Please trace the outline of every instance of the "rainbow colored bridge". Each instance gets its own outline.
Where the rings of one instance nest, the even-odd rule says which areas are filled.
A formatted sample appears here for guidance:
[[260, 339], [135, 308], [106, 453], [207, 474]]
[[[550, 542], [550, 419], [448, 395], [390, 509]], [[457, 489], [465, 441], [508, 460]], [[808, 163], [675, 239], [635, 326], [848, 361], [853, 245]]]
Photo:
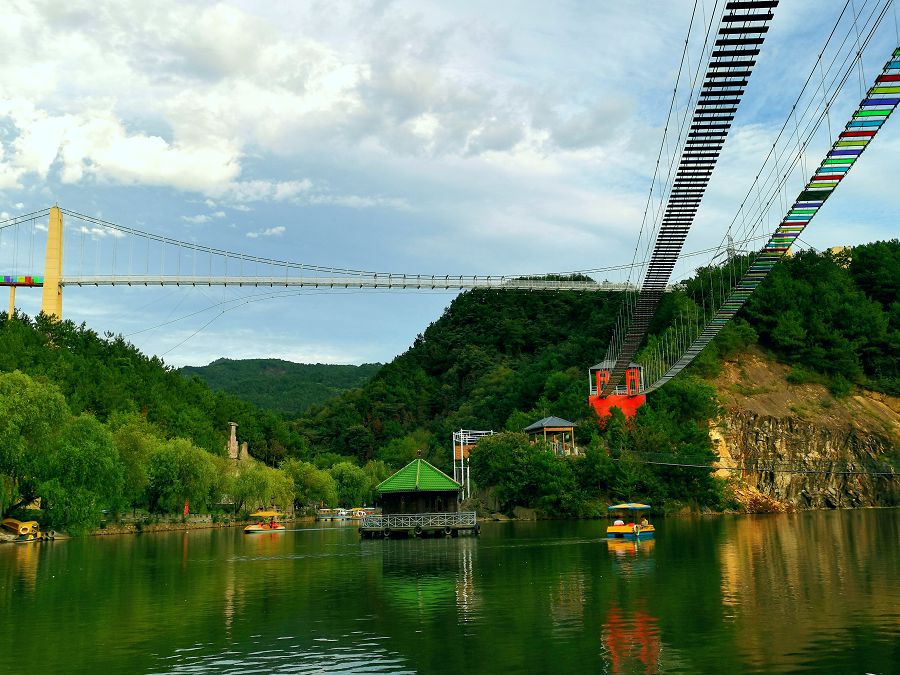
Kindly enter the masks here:
[[37, 276], [27, 275], [23, 276], [9, 275], [3, 275], [0, 279], [0, 286], [21, 287], [42, 287], [44, 284], [43, 276]]

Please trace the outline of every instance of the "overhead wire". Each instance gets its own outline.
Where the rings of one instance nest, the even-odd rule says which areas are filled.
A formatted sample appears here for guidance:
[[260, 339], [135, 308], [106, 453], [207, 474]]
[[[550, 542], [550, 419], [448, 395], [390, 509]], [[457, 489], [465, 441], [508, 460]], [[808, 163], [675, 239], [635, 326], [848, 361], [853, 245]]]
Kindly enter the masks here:
[[[789, 173], [794, 171], [817, 130], [821, 127], [823, 119], [827, 118], [830, 110], [845, 84], [854, 65], [852, 60], [847, 66], [848, 59], [860, 57], [849, 54], [844, 59], [839, 71], [832, 81], [833, 93], [823, 109], [819, 111], [817, 115], [810, 119], [801, 135], [806, 140], [797, 145], [797, 150], [790, 160], [784, 173], [780, 170], [775, 174], [776, 182], [772, 185], [770, 197], [751, 221], [758, 226], [761, 222], [763, 212], [768, 213], [776, 195], [781, 198], [783, 189], [786, 189]], [[887, 0], [879, 17], [875, 18], [866, 40], [866, 46], [883, 18], [885, 9], [894, 0]], [[752, 232], [745, 231], [739, 236], [745, 240]], [[782, 204], [782, 214], [787, 210], [787, 206]], [[813, 99], [811, 98], [807, 106], [807, 111], [812, 104]], [[790, 114], [783, 127], [790, 121]], [[832, 66], [836, 62], [837, 56], [832, 61]], [[874, 9], [870, 19], [874, 16]], [[844, 76], [839, 76], [842, 71]], [[721, 250], [722, 243], [718, 246]], [[815, 73], [813, 68], [811, 75]], [[736, 216], [732, 222], [736, 222]]]
[[651, 178], [651, 183], [644, 210], [643, 218], [638, 233], [638, 241], [633, 256], [631, 269], [635, 268], [635, 263], [641, 240], [647, 220], [647, 216], [653, 197], [655, 184], [659, 171], [661, 158], [666, 145], [669, 124], [675, 104], [682, 71], [686, 60], [690, 38], [698, 4], [698, 0], [694, 0], [693, 6], [683, 49], [675, 79], [675, 84], [669, 106], [655, 165], [654, 172]]
[[[734, 216], [726, 229], [721, 241], [716, 248], [716, 253], [722, 252], [728, 237], [736, 224], [742, 208], [747, 204], [755, 186], [759, 189], [758, 182], [770, 160], [776, 152], [777, 145], [791, 121], [791, 114], [788, 113], [770, 149], [764, 158], [761, 167], [756, 173], [756, 177], [749, 187]], [[794, 113], [815, 74], [815, 70], [817, 66], [821, 69], [821, 61], [845, 14], [852, 0], [846, 0], [825, 42], [798, 95], [791, 108], [791, 113]], [[853, 28], [851, 25], [828, 69], [830, 73], [847, 39], [852, 35]], [[804, 111], [804, 116], [814, 103], [811, 97]], [[777, 157], [773, 169], [777, 168], [779, 163]], [[782, 204], [782, 211], [786, 210], [786, 206]], [[826, 105], [824, 109], [829, 111], [830, 107]], [[888, 0], [889, 5], [893, 0]]]
[[717, 460], [711, 460], [711, 463], [694, 463], [643, 459], [638, 455], [630, 454], [626, 457], [610, 458], [614, 462], [632, 462], [640, 464], [686, 468], [696, 468], [711, 472], [722, 470], [761, 473], [810, 474], [839, 475], [859, 475], [888, 476], [895, 478], [899, 475], [894, 471], [846, 470], [820, 469], [774, 468], [758, 462], [754, 465], [730, 466], [723, 464]]
[[[707, 323], [704, 327], [699, 328], [698, 336], [686, 351], [675, 361], [664, 377], [652, 382], [646, 391], [651, 391], [670, 379], [699, 354], [702, 349], [721, 328], [722, 324], [713, 327], [711, 323]], [[892, 0], [888, 0], [873, 23], [860, 49], [847, 67], [840, 82], [835, 88], [829, 103], [830, 106], [840, 93], [855, 68], [855, 61], [862, 58], [862, 54], [868, 46], [872, 38], [885, 15]], [[791, 173], [796, 167], [800, 157], [821, 124], [823, 115], [819, 114], [818, 120], [812, 120], [807, 127], [808, 133], [791, 163]], [[785, 172], [781, 184], [785, 185], [789, 174]], [[745, 300], [733, 301], [738, 308]], [[755, 280], [753, 287], [758, 284], [760, 280]], [[731, 308], [730, 314], [737, 310]], [[729, 302], [732, 297], [729, 290]], [[736, 287], [732, 285], [732, 290]]]
[[[821, 59], [824, 54], [828, 44], [836, 31], [842, 17], [847, 6], [846, 2], [844, 8], [833, 26], [825, 45], [812, 68], [801, 93], [792, 107], [772, 148], [767, 155], [763, 163], [763, 167], [757, 172], [757, 176], [753, 183], [748, 191], [748, 195], [752, 194], [753, 188], [755, 185], [758, 194], [761, 194], [759, 176], [763, 173], [765, 166], [777, 148], [777, 141], [781, 136], [792, 118], [796, 121], [796, 111], [797, 105], [802, 98], [803, 93], [806, 89], [815, 73], [817, 65], [821, 71]], [[836, 87], [831, 99], [824, 107], [824, 112], [820, 111], [818, 117], [812, 120], [805, 126], [803, 134], [806, 140], [802, 143], [798, 143], [796, 154], [792, 158], [789, 171], [792, 173], [795, 169], [800, 158], [802, 158], [805, 149], [820, 126], [823, 115], [827, 116], [831, 106], [847, 78], [848, 72], [852, 70], [853, 62], [851, 61], [840, 84]], [[775, 186], [771, 196], [769, 198], [768, 205], [764, 205], [759, 211], [759, 215], [750, 221], [762, 222], [762, 213], [768, 213], [770, 209], [768, 208], [775, 196], [781, 199], [781, 189], [786, 186], [786, 181], [789, 174], [780, 175], [781, 170], [775, 175], [780, 176], [780, 180]], [[720, 294], [715, 295], [723, 301], [727, 295], [726, 290], [726, 286], [730, 289], [734, 287], [736, 280], [734, 279], [735, 267], [730, 261], [726, 266], [728, 267], [729, 281], [726, 285], [724, 282], [724, 274], [720, 272], [719, 277], [720, 281], [719, 288]], [[722, 241], [717, 248], [719, 251], [714, 257], [721, 255], [721, 249], [725, 241], [730, 241], [730, 233], [732, 226], [745, 211], [745, 202], [738, 207], [738, 212], [737, 212], [724, 236]], [[880, 16], [876, 19], [871, 28], [866, 40], [866, 46], [884, 15], [887, 8], [887, 3], [882, 9]], [[839, 54], [834, 57], [829, 65], [829, 74], [837, 60]], [[877, 5], [868, 18], [867, 22], [872, 23], [872, 18], [877, 10]], [[803, 114], [804, 116], [809, 109], [812, 103], [812, 97]], [[745, 238], [750, 233], [745, 229], [741, 236]], [[842, 69], [847, 63], [849, 56], [844, 58]], [[694, 332], [700, 332], [700, 327], [693, 327]], [[749, 267], [750, 256], [748, 256], [746, 262], [747, 266]], [[738, 258], [738, 264], [743, 265], [744, 261]], [[839, 78], [836, 74], [833, 84]], [[851, 27], [848, 34], [852, 33], [853, 28]], [[846, 35], [842, 45], [846, 43]], [[651, 358], [650, 360], [656, 362], [656, 359]], [[887, 0], [889, 4], [893, 0]], [[860, 58], [861, 54], [856, 57]]]
[[[602, 395], [612, 392], [625, 375], [626, 370], [642, 344], [670, 279], [708, 183], [756, 62], [753, 57], [757, 55], [769, 29], [768, 23], [774, 16], [772, 9], [779, 3], [775, 0], [771, 2], [727, 2], [719, 21], [718, 36], [707, 60], [700, 61], [694, 78], [695, 85], [703, 71], [706, 77], [690, 117], [692, 133], [685, 135], [685, 143], [678, 156], [677, 170], [666, 203], [665, 213], [656, 232], [652, 257], [642, 281], [640, 293], [634, 307], [617, 326], [606, 352], [606, 361], [613, 361]], [[704, 40], [704, 55], [715, 22], [711, 22]], [[672, 179], [675, 162], [674, 156], [667, 178]], [[685, 131], [688, 118], [686, 109], [681, 134]], [[764, 7], [764, 13], [752, 13], [758, 7]]]

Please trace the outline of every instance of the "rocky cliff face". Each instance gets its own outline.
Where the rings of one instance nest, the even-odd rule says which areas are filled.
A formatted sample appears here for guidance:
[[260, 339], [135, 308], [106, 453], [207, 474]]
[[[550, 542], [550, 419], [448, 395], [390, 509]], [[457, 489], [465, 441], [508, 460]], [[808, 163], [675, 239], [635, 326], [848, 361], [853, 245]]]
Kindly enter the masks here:
[[742, 467], [741, 471], [721, 470], [733, 483], [738, 500], [750, 511], [782, 510], [796, 508], [837, 508], [900, 505], [900, 478], [894, 471], [900, 452], [900, 400], [884, 395], [866, 392], [836, 400], [819, 384], [790, 385], [784, 378], [789, 368], [766, 359], [761, 353], [754, 352], [728, 364], [717, 382], [724, 413], [710, 431], [724, 467]]
[[781, 418], [745, 410], [729, 410], [720, 418], [720, 429], [712, 434], [719, 442], [719, 451], [723, 465], [748, 467], [737, 475], [746, 485], [773, 500], [798, 508], [830, 508], [898, 505], [898, 476], [876, 474], [892, 474], [891, 465], [884, 460], [894, 449], [891, 440], [884, 435], [851, 428], [835, 429], [821, 426], [796, 417]]

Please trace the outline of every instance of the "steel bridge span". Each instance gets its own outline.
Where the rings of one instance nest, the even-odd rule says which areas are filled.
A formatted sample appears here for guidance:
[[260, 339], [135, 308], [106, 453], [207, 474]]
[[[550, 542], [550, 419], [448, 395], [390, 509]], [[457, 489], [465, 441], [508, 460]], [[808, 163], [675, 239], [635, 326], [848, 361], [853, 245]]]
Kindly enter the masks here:
[[[107, 275], [103, 276], [80, 276], [62, 277], [59, 281], [59, 286], [191, 286], [195, 287], [218, 286], [290, 288], [377, 289], [445, 290], [463, 291], [478, 289], [541, 291], [621, 292], [637, 290], [634, 285], [626, 283], [602, 282], [579, 280], [555, 280], [484, 276], [415, 276], [381, 275], [320, 277], [250, 276], [193, 276]], [[41, 286], [41, 282], [20, 285]]]

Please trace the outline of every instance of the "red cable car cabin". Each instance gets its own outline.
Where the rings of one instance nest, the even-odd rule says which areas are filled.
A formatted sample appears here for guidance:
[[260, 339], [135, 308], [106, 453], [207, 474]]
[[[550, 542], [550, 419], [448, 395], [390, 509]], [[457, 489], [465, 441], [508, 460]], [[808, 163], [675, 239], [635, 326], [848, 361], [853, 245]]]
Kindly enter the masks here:
[[639, 407], [645, 403], [647, 397], [644, 393], [643, 374], [642, 366], [632, 361], [627, 368], [623, 382], [607, 395], [601, 396], [600, 392], [609, 380], [611, 371], [614, 365], [613, 360], [605, 360], [589, 368], [589, 403], [594, 409], [602, 420], [609, 417], [612, 407], [619, 407], [628, 418], [633, 417]]

